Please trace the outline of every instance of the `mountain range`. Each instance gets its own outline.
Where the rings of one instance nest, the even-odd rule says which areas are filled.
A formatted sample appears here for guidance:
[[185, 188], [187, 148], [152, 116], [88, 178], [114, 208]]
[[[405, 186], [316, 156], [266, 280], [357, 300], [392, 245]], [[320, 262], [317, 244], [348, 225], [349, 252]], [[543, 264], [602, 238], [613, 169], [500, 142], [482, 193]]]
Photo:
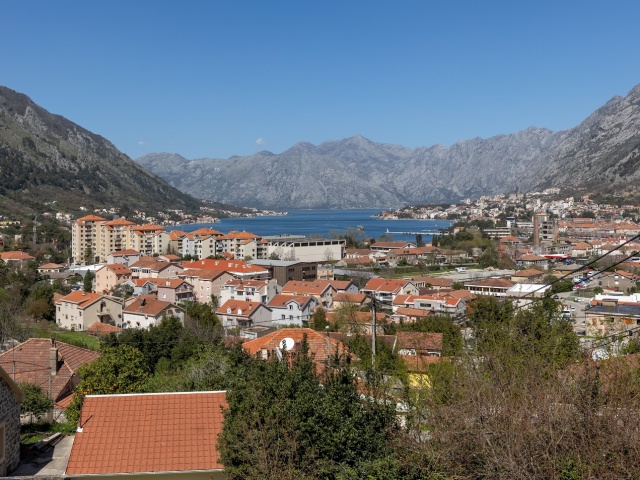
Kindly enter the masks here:
[[88, 209], [114, 207], [121, 209], [122, 214], [136, 209], [154, 213], [160, 210], [179, 209], [194, 211], [199, 208], [199, 202], [187, 194], [183, 193], [149, 172], [120, 151], [106, 139], [87, 130], [61, 116], [52, 114], [36, 104], [28, 96], [0, 86], [0, 214], [12, 218], [50, 211], [77, 212], [81, 206]]
[[360, 136], [314, 145], [306, 142], [298, 143], [280, 154], [264, 151], [249, 156], [220, 159], [207, 158], [188, 160], [178, 154], [164, 153], [147, 154], [135, 161], [177, 188], [196, 197], [253, 207], [269, 209], [387, 207], [414, 204], [453, 202], [469, 197], [518, 191], [528, 192], [548, 187], [571, 189], [587, 188], [592, 192], [616, 190], [633, 194], [640, 180], [640, 84], [623, 97], [617, 95], [574, 128], [557, 132], [533, 127], [511, 134], [460, 141], [448, 147], [440, 145], [414, 148], [374, 142]]

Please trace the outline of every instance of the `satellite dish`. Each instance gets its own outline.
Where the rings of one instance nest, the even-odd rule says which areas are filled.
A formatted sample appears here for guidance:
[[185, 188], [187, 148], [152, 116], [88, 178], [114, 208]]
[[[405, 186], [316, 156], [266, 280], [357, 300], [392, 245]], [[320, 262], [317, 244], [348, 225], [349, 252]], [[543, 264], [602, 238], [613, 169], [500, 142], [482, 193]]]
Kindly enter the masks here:
[[288, 351], [292, 350], [295, 345], [295, 341], [291, 338], [287, 337], [281, 340], [281, 347], [283, 351]]
[[603, 348], [597, 348], [593, 350], [592, 354], [592, 358], [594, 361], [605, 360], [609, 359], [609, 353]]

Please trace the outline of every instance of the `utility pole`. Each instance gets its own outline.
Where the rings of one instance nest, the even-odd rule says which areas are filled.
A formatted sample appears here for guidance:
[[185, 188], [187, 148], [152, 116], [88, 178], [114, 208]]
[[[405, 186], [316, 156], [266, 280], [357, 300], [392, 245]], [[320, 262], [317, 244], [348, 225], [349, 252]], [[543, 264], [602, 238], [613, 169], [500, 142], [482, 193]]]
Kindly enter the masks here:
[[34, 219], [33, 234], [33, 241], [34, 247], [37, 243], [37, 221], [38, 215], [36, 215]]
[[372, 367], [375, 367], [376, 347], [376, 305], [375, 292], [372, 295]]

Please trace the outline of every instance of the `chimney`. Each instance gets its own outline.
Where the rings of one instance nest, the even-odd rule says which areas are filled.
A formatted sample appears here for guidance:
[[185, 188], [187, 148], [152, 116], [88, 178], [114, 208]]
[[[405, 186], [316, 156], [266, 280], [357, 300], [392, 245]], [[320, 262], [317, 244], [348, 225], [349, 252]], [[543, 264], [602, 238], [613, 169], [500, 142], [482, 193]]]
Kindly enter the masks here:
[[58, 349], [54, 347], [53, 347], [51, 348], [50, 349], [50, 373], [51, 375], [55, 375], [57, 374], [58, 366]]

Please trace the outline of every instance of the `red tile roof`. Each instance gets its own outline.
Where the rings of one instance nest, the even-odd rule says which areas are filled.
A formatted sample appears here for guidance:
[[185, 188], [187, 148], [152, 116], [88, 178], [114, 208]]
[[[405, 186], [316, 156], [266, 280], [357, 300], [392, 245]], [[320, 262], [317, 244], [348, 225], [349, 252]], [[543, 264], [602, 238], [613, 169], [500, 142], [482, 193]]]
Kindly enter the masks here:
[[99, 352], [85, 349], [61, 342], [55, 342], [55, 346], [58, 350], [58, 369], [56, 375], [50, 376], [51, 369], [50, 364], [50, 351], [53, 346], [51, 339], [32, 338], [0, 354], [0, 364], [17, 383], [29, 383], [39, 385], [45, 393], [49, 393], [51, 377], [51, 390], [54, 400], [58, 400], [69, 393], [67, 387], [72, 380], [72, 376], [83, 364], [92, 362], [100, 356]]
[[335, 355], [336, 351], [340, 354], [344, 354], [349, 352], [347, 346], [335, 338], [327, 337], [326, 333], [321, 333], [309, 328], [283, 328], [259, 338], [243, 343], [241, 347], [251, 355], [254, 355], [259, 352], [264, 348], [271, 352], [277, 347], [281, 347], [283, 338], [291, 338], [294, 342], [293, 352], [300, 346], [303, 338], [306, 335], [310, 353], [316, 361], [322, 362], [328, 360], [327, 351], [327, 338], [329, 338], [331, 355]]
[[85, 330], [85, 333], [92, 334], [96, 334], [117, 333], [123, 330], [122, 328], [115, 326], [99, 322], [94, 322], [90, 327]]
[[333, 297], [333, 302], [336, 302], [362, 304], [368, 300], [368, 296], [365, 294], [340, 292]]
[[200, 269], [224, 271], [231, 273], [242, 274], [246, 273], [259, 274], [265, 274], [269, 273], [266, 269], [250, 264], [247, 262], [237, 260], [233, 261], [226, 260], [206, 259], [196, 261], [183, 263], [183, 269]]
[[221, 306], [220, 306], [216, 312], [216, 314], [230, 314], [243, 316], [248, 317], [252, 315], [263, 305], [259, 302], [239, 300], [228, 300]]
[[175, 306], [170, 302], [158, 300], [154, 294], [150, 294], [137, 297], [131, 304], [123, 309], [123, 312], [150, 315], [155, 317], [163, 313], [167, 308], [180, 308]]
[[101, 299], [103, 295], [77, 290], [61, 298], [58, 303], [62, 302], [62, 301], [74, 303], [78, 304], [78, 308], [84, 309]]
[[322, 295], [327, 289], [332, 287], [332, 282], [328, 280], [298, 281], [290, 280], [282, 287], [282, 293], [298, 295]]
[[442, 333], [419, 332], [403, 332], [397, 332], [397, 340], [398, 338], [397, 349], [435, 350], [442, 351], [443, 335]]
[[272, 300], [267, 304], [271, 308], [284, 308], [288, 303], [293, 302], [297, 303], [301, 308], [308, 303], [314, 300], [314, 297], [279, 294], [274, 296]]
[[114, 251], [109, 254], [115, 257], [130, 255], [136, 256], [134, 255], [140, 255], [140, 252], [137, 251], [132, 249], [127, 249], [125, 250]]
[[76, 434], [66, 470], [66, 475], [84, 475], [208, 471], [224, 469], [217, 450], [217, 439], [222, 430], [223, 422], [223, 409], [228, 407], [225, 392], [187, 392], [177, 393], [86, 396], [83, 406], [80, 421], [83, 430]]
[[24, 252], [20, 251], [11, 251], [7, 252], [0, 252], [0, 259], [5, 261], [10, 260], [8, 261], [23, 260], [34, 260], [34, 257]]
[[82, 217], [77, 220], [77, 223], [81, 223], [89, 221], [95, 222], [96, 221], [107, 221], [106, 219], [95, 215], [88, 215], [83, 217]]
[[47, 263], [42, 265], [37, 268], [38, 270], [43, 269], [61, 269], [65, 268], [65, 265], [58, 264], [52, 263]]

